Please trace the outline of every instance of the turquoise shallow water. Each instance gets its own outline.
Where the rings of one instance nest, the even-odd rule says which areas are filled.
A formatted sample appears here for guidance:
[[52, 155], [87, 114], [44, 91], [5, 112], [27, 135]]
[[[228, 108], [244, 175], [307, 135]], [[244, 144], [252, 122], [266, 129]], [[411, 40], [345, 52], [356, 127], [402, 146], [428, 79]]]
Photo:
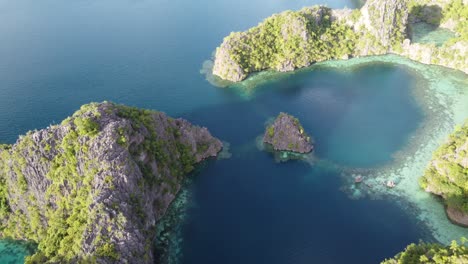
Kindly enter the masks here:
[[[440, 204], [417, 187], [417, 181], [437, 144], [450, 132], [450, 127], [468, 117], [468, 101], [465, 75], [438, 67], [426, 66], [395, 56], [386, 56], [347, 61], [323, 63], [291, 74], [261, 73], [229, 89], [244, 101], [199, 110], [185, 115], [190, 119], [204, 123], [230, 144], [231, 159], [211, 163], [189, 184], [185, 193], [175, 204], [173, 211], [159, 226], [162, 232], [156, 244], [160, 246], [163, 258], [168, 263], [316, 263], [375, 263], [398, 252], [407, 244], [421, 239], [446, 243], [468, 233], [465, 229], [455, 227], [445, 218]], [[258, 126], [276, 115], [279, 111], [286, 111], [297, 116], [316, 141], [315, 153], [304, 160], [278, 164], [271, 154], [259, 150], [256, 138], [263, 133], [264, 126]], [[352, 177], [358, 174], [364, 175], [373, 188], [355, 186]], [[399, 185], [393, 190], [383, 188], [381, 182], [394, 178]], [[418, 156], [418, 162], [404, 163], [402, 160]]]
[[430, 44], [434, 44], [437, 46], [442, 46], [447, 40], [451, 38], [456, 37], [455, 33], [447, 29], [442, 28], [438, 28], [438, 27], [430, 24], [421, 22], [422, 23], [417, 23], [413, 25], [411, 30], [412, 34], [411, 38], [413, 42], [417, 43]]
[[[425, 66], [391, 56], [379, 58], [326, 63], [293, 73], [281, 74], [262, 73], [240, 84], [225, 89], [212, 86], [200, 72], [202, 64], [229, 31], [246, 29], [275, 12], [320, 3], [313, 1], [285, 1], [261, 0], [180, 2], [176, 1], [67, 1], [47, 0], [40, 3], [33, 1], [0, 1], [1, 26], [0, 59], [0, 142], [13, 143], [20, 134], [58, 122], [75, 111], [82, 104], [92, 101], [110, 100], [136, 106], [161, 110], [208, 127], [214, 135], [229, 143], [230, 158], [207, 163], [193, 176], [169, 214], [159, 227], [162, 231], [158, 245], [165, 244], [157, 251], [177, 263], [374, 263], [399, 251], [409, 243], [420, 239], [446, 241], [466, 232], [447, 224], [441, 206], [418, 189], [415, 183], [432, 151], [456, 123], [468, 116], [466, 96], [466, 75], [434, 67]], [[265, 122], [282, 111], [296, 115], [316, 141], [316, 152], [305, 161], [277, 163], [271, 154], [259, 150], [256, 138], [263, 133]], [[353, 173], [364, 173], [378, 181], [392, 177], [400, 179], [402, 191], [394, 193], [378, 189], [370, 191], [355, 188], [348, 182]], [[4, 241], [0, 245], [0, 262], [20, 263], [27, 252], [23, 244]], [[333, 0], [325, 3], [332, 7], [357, 6], [357, 1]], [[415, 163], [407, 157], [419, 157]]]
[[0, 242], [0, 263], [9, 264], [23, 263], [24, 255], [28, 255], [33, 253], [35, 249], [35, 245], [30, 243], [14, 241], [4, 240]]

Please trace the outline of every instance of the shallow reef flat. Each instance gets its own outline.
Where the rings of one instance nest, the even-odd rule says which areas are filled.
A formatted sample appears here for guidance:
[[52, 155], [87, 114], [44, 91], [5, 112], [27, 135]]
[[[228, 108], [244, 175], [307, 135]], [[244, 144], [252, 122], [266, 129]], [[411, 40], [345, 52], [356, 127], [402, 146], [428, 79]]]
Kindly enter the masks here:
[[[468, 236], [468, 230], [452, 224], [447, 218], [442, 204], [438, 199], [422, 190], [418, 183], [418, 179], [423, 175], [434, 150], [444, 142], [455, 126], [463, 123], [468, 116], [468, 79], [465, 73], [439, 66], [423, 64], [397, 55], [383, 55], [345, 60], [334, 60], [318, 63], [308, 67], [291, 72], [266, 71], [254, 74], [242, 82], [233, 84], [229, 87], [246, 101], [251, 100], [265, 91], [262, 87], [272, 83], [291, 78], [295, 75], [326, 68], [339, 69], [343, 74], [351, 73], [358, 67], [376, 63], [387, 63], [401, 66], [415, 76], [416, 80], [412, 86], [413, 98], [422, 110], [424, 119], [415, 132], [410, 135], [404, 148], [394, 154], [393, 161], [377, 168], [350, 168], [336, 164], [330, 166], [342, 168], [345, 182], [343, 190], [349, 194], [351, 198], [356, 199], [367, 197], [374, 199], [380, 199], [384, 197], [400, 200], [402, 205], [410, 214], [414, 214], [417, 219], [427, 225], [434, 238], [447, 245], [451, 240], [458, 239], [462, 236]], [[353, 175], [364, 174], [365, 184], [358, 186], [354, 185]], [[333, 162], [322, 160], [317, 156], [310, 165], [319, 163], [333, 164]], [[384, 184], [390, 180], [396, 183], [395, 188], [389, 188]]]
[[[414, 214], [418, 220], [427, 225], [435, 239], [442, 243], [447, 244], [463, 236], [468, 236], [468, 229], [454, 225], [447, 219], [443, 205], [438, 199], [422, 190], [418, 183], [418, 179], [422, 176], [435, 150], [445, 141], [456, 125], [461, 125], [468, 116], [468, 79], [466, 74], [448, 69], [443, 67], [423, 65], [413, 61], [392, 55], [373, 58], [367, 58], [352, 60], [347, 63], [339, 62], [328, 62], [323, 64], [332, 67], [347, 67], [377, 60], [385, 62], [404, 65], [420, 77], [421, 81], [413, 88], [414, 98], [424, 111], [425, 117], [418, 129], [410, 137], [406, 146], [400, 151], [394, 155], [394, 161], [382, 167], [361, 172], [366, 176], [366, 182], [371, 188], [366, 185], [362, 185], [357, 188], [352, 184], [353, 178], [346, 173], [347, 183], [344, 189], [352, 196], [363, 196], [368, 195], [372, 198], [379, 198], [387, 196], [403, 200], [401, 204], [407, 208], [409, 213]], [[396, 183], [395, 188], [387, 188], [384, 183], [390, 180]]]

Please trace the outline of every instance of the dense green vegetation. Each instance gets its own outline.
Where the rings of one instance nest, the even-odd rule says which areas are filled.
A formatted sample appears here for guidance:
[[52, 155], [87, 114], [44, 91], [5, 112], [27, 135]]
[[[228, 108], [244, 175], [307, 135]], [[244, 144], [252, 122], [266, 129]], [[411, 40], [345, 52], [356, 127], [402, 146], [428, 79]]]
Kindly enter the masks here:
[[[323, 6], [306, 7], [298, 11], [286, 11], [267, 18], [257, 26], [243, 32], [234, 32], [224, 39], [223, 44], [217, 48], [213, 70], [214, 74], [226, 80], [239, 81], [245, 78], [249, 73], [256, 72], [266, 69], [274, 69], [278, 71], [289, 71], [307, 66], [313, 63], [333, 59], [345, 59], [351, 57], [384, 54], [391, 51], [402, 51], [401, 45], [406, 36], [407, 9], [405, 0], [396, 0], [392, 1], [373, 1], [365, 6], [368, 16], [364, 17], [361, 9], [352, 11], [342, 10], [333, 14], [331, 9]], [[381, 8], [383, 4], [386, 8]]]
[[[281, 71], [291, 71], [295, 69], [305, 67], [313, 63], [333, 59], [345, 59], [351, 57], [377, 55], [395, 53], [425, 63], [435, 64], [466, 71], [466, 53], [463, 48], [468, 38], [468, 7], [460, 0], [452, 0], [448, 2], [440, 0], [413, 0], [373, 1], [369, 0], [362, 9], [349, 12], [345, 10], [339, 10], [332, 15], [332, 10], [322, 6], [316, 6], [296, 11], [286, 11], [272, 16], [266, 19], [257, 26], [243, 32], [234, 32], [224, 39], [223, 44], [217, 49], [212, 73], [223, 79], [236, 82], [245, 79], [250, 73], [270, 69]], [[452, 27], [458, 37], [451, 38], [442, 45], [434, 43], [428, 43], [413, 45], [409, 42], [404, 41], [408, 36], [408, 21], [423, 21], [436, 25], [443, 23], [448, 27]]]
[[448, 141], [434, 152], [433, 159], [430, 164], [424, 175], [420, 180], [420, 184], [423, 189], [443, 197], [448, 206], [459, 209], [463, 212], [468, 212], [468, 120], [464, 126], [456, 128], [454, 132], [449, 137]]
[[408, 4], [410, 8], [410, 13], [418, 19], [437, 26], [443, 23], [450, 22], [455, 24], [454, 30], [457, 34], [456, 38], [450, 40], [446, 45], [450, 45], [458, 41], [468, 41], [468, 5], [464, 5], [463, 0], [451, 0], [448, 2], [444, 1], [416, 0], [409, 0]]
[[0, 151], [3, 150], [7, 150], [11, 148], [11, 145], [7, 144], [0, 144]]
[[[135, 147], [130, 147], [130, 152], [137, 158], [142, 152], [146, 152], [151, 160], [158, 162], [158, 166], [162, 169], [167, 167], [169, 171], [163, 172], [167, 175], [159, 175], [163, 177], [156, 177], [155, 173], [147, 166], [143, 163], [139, 164], [143, 169], [143, 173], [145, 177], [146, 184], [152, 185], [155, 184], [161, 184], [163, 180], [170, 184], [174, 194], [175, 192], [175, 182], [172, 181], [169, 176], [175, 176], [178, 182], [181, 177], [193, 170], [195, 162], [194, 158], [191, 152], [191, 147], [182, 143], [179, 141], [181, 134], [180, 130], [176, 126], [170, 126], [164, 131], [168, 137], [173, 137], [177, 140], [175, 146], [169, 145], [170, 143], [158, 134], [155, 129], [156, 126], [154, 116], [157, 112], [128, 106], [118, 105], [117, 115], [123, 118], [132, 120], [132, 125], [134, 131], [143, 127], [149, 132], [142, 144]], [[122, 144], [126, 141], [125, 137], [120, 136], [117, 143]], [[174, 125], [175, 120], [171, 118], [167, 119]], [[120, 130], [119, 135], [124, 133]], [[176, 160], [174, 157], [180, 157]]]
[[[47, 151], [51, 150], [50, 144], [43, 146], [35, 145], [29, 133], [21, 139], [17, 148], [9, 153], [3, 152], [2, 160], [14, 160], [12, 168], [5, 167], [2, 176], [8, 175], [8, 169], [12, 169], [18, 179], [19, 191], [12, 187], [9, 202], [14, 204], [18, 203], [17, 198], [27, 196], [27, 212], [18, 210], [9, 214], [7, 224], [2, 227], [2, 236], [32, 240], [38, 242], [38, 252], [33, 256], [27, 258], [26, 262], [37, 263], [47, 260], [54, 262], [69, 262], [76, 259], [82, 249], [83, 234], [92, 219], [90, 215], [89, 207], [92, 200], [92, 192], [91, 183], [94, 177], [98, 173], [100, 164], [93, 160], [88, 159], [85, 166], [80, 167], [78, 164], [80, 160], [85, 158], [89, 143], [99, 130], [99, 126], [93, 119], [99, 116], [92, 117], [77, 117], [64, 122], [70, 129], [60, 142], [51, 136], [44, 142], [52, 142], [57, 145], [57, 153], [50, 161], [50, 169], [46, 176], [51, 182], [46, 192], [46, 200], [49, 201], [47, 208], [40, 209], [35, 194], [29, 191], [23, 172], [26, 166], [24, 160], [25, 153], [33, 153], [43, 147]], [[5, 196], [1, 196], [2, 211], [10, 206], [4, 206]], [[43, 162], [49, 162], [45, 156]]]
[[[320, 61], [333, 58], [339, 58], [353, 52], [354, 46], [356, 36], [350, 27], [342, 23], [331, 23], [331, 9], [322, 7], [314, 7], [312, 8], [305, 8], [297, 12], [287, 11], [270, 17], [261, 23], [256, 27], [252, 28], [246, 32], [236, 32], [227, 37], [225, 41], [231, 41], [238, 44], [242, 41], [242, 44], [233, 46], [231, 54], [231, 59], [237, 62], [246, 73], [257, 71], [267, 68], [280, 69], [289, 65], [296, 67], [303, 67], [308, 65], [314, 61]], [[316, 23], [315, 16], [321, 17], [319, 23]], [[318, 11], [320, 8], [324, 11], [321, 16]]]
[[[182, 177], [192, 170], [196, 162], [191, 146], [184, 141], [179, 125], [181, 121], [175, 120], [159, 112], [106, 103], [102, 106], [95, 104], [86, 105], [59, 125], [43, 132], [40, 141], [33, 139], [33, 131], [21, 137], [13, 148], [9, 145], [0, 145], [0, 234], [4, 237], [36, 241], [39, 245], [36, 254], [27, 258], [25, 263], [38, 263], [51, 262], [55, 263], [84, 262], [95, 262], [97, 257], [104, 257], [111, 261], [119, 258], [116, 246], [111, 240], [114, 227], [120, 226], [128, 220], [122, 215], [108, 219], [106, 226], [93, 226], [97, 220], [108, 215], [107, 209], [101, 204], [96, 204], [96, 199], [105, 187], [114, 191], [114, 180], [112, 173], [125, 167], [132, 169], [136, 167], [142, 172], [143, 177], [138, 184], [139, 190], [131, 193], [128, 201], [135, 221], [144, 231], [147, 217], [142, 196], [146, 192], [160, 191], [175, 194]], [[130, 153], [130, 158], [116, 168], [110, 166], [115, 166], [97, 159], [97, 155], [103, 151], [95, 148], [106, 134], [101, 133], [102, 115], [106, 115], [105, 119], [119, 120], [119, 125], [111, 136], [119, 146]], [[46, 170], [46, 178], [50, 183], [47, 187], [45, 194], [34, 189], [28, 181], [39, 181], [25, 176], [26, 171], [31, 171], [31, 162]], [[91, 242], [96, 251], [91, 255], [83, 255], [84, 238], [89, 237], [89, 232], [99, 235]], [[106, 205], [119, 212], [120, 202]], [[132, 137], [144, 139], [140, 144], [130, 143]], [[197, 146], [198, 152], [207, 150], [208, 145]], [[98, 183], [100, 187], [96, 188], [96, 177], [102, 175]], [[147, 240], [148, 254], [152, 241]], [[156, 210], [162, 205], [154, 203]]]
[[5, 219], [10, 212], [10, 209], [8, 201], [8, 189], [4, 175], [5, 166], [4, 161], [8, 154], [7, 152], [11, 147], [11, 145], [1, 144], [0, 145], [0, 219]]
[[450, 20], [457, 21], [457, 26], [456, 24], [455, 30], [458, 35], [460, 40], [468, 41], [468, 5], [465, 5], [462, 0], [452, 0], [443, 10], [443, 23]]
[[466, 246], [467, 239], [462, 238], [460, 244], [453, 240], [450, 246], [445, 246], [438, 244], [433, 244], [420, 242], [419, 244], [412, 244], [407, 247], [404, 251], [396, 255], [394, 258], [383, 261], [382, 264], [414, 264], [425, 263], [448, 264], [468, 263], [468, 249]]

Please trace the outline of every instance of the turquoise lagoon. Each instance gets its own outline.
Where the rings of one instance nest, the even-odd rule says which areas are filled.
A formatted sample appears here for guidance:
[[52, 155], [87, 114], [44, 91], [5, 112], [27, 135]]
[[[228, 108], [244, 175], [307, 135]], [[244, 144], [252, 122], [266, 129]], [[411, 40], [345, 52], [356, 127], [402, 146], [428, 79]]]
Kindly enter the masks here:
[[[419, 190], [417, 182], [433, 151], [454, 127], [468, 117], [467, 75], [444, 68], [419, 64], [396, 56], [388, 56], [321, 63], [292, 73], [258, 73], [241, 83], [224, 88], [213, 86], [200, 72], [203, 62], [210, 58], [213, 50], [230, 31], [247, 29], [274, 12], [321, 3], [334, 7], [357, 7], [360, 1], [301, 1], [246, 0], [236, 1], [90, 1], [86, 0], [71, 2], [48, 0], [0, 2], [2, 40], [0, 47], [0, 142], [13, 143], [21, 133], [59, 122], [87, 102], [109, 100], [136, 106], [161, 110], [208, 127], [212, 133], [230, 145], [221, 159], [205, 163], [188, 179], [183, 190], [158, 227], [157, 251], [162, 263], [375, 263], [400, 251], [408, 244], [421, 239], [446, 243], [463, 235], [468, 236], [468, 230], [450, 224], [439, 201]], [[281, 111], [288, 112], [298, 117], [317, 143], [315, 153], [289, 162], [277, 162], [272, 154], [261, 150], [257, 139], [264, 131], [265, 123]], [[0, 263], [19, 263], [31, 251], [21, 243], [3, 241], [0, 245]], [[353, 185], [353, 177], [362, 174], [372, 187]], [[384, 188], [380, 182], [394, 179], [398, 186], [391, 190]]]

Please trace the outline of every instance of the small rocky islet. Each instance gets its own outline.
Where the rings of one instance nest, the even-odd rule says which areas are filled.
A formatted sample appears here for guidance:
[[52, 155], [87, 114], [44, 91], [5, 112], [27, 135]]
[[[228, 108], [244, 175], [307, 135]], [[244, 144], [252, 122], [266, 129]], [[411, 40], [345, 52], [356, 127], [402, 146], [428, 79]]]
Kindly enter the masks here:
[[263, 142], [271, 145], [275, 151], [287, 151], [299, 153], [308, 153], [313, 150], [313, 146], [311, 140], [311, 138], [304, 130], [298, 119], [291, 115], [281, 112], [276, 118], [272, 124], [267, 127], [263, 137]]

